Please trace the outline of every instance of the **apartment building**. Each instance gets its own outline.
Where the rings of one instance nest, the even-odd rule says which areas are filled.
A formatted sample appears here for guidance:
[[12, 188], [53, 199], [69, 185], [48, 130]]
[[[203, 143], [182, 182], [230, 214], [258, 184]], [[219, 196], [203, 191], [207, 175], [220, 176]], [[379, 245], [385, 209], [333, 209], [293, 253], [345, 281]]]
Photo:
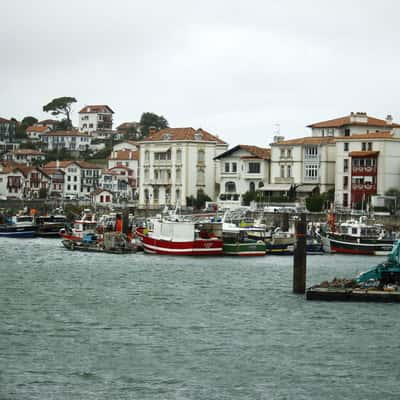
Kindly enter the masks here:
[[178, 205], [185, 206], [187, 197], [192, 196], [196, 197], [200, 191], [214, 199], [217, 197], [219, 186], [219, 175], [215, 159], [219, 155], [227, 150], [227, 144], [218, 137], [202, 129], [195, 129], [191, 127], [185, 128], [169, 128], [158, 131], [152, 130], [148, 137], [138, 143], [140, 148], [139, 203], [142, 207], [151, 206]]
[[79, 131], [90, 135], [91, 136], [93, 132], [108, 131], [112, 130], [113, 121], [113, 117], [114, 111], [107, 105], [87, 105], [79, 111]]

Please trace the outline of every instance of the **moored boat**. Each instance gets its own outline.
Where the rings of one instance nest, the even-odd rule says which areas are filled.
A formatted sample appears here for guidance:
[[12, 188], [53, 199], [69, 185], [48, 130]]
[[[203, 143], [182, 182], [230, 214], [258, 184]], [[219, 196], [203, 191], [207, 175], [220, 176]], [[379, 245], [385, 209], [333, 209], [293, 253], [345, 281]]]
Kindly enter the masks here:
[[212, 226], [217, 224], [197, 224], [193, 222], [164, 220], [157, 219], [152, 221], [153, 226], [151, 230], [147, 228], [138, 228], [136, 232], [142, 243], [144, 251], [148, 253], [176, 255], [222, 255], [223, 241], [216, 236], [212, 231]]
[[256, 236], [263, 234], [264, 230], [255, 228], [242, 228], [230, 223], [223, 223], [223, 232], [222, 236], [223, 240], [223, 254], [233, 256], [264, 256], [266, 253], [266, 243], [261, 239], [253, 239], [248, 237], [250, 232]]
[[379, 255], [386, 255], [390, 253], [396, 240], [396, 236], [392, 233], [386, 232], [381, 225], [368, 223], [365, 217], [361, 217], [359, 221], [353, 220], [349, 220], [343, 223], [339, 224], [338, 232], [334, 231], [327, 232], [326, 236], [329, 240], [331, 250], [334, 252], [352, 254]]
[[16, 215], [10, 219], [6, 219], [3, 224], [0, 224], [0, 237], [19, 238], [32, 238], [37, 236], [38, 226], [34, 220], [34, 216], [24, 215]]

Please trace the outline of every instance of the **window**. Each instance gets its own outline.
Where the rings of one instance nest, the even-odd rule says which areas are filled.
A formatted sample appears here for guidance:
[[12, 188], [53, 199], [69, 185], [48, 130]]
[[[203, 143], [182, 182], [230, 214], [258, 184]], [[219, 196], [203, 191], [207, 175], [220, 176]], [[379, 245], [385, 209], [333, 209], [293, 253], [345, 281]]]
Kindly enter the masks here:
[[372, 149], [372, 142], [368, 142], [368, 150], [371, 151]]
[[235, 172], [233, 173], [237, 172], [237, 164], [238, 163], [234, 162], [232, 164], [232, 172]]
[[291, 165], [288, 165], [287, 168], [287, 177], [291, 177]]
[[228, 193], [235, 193], [236, 191], [236, 186], [235, 182], [226, 182], [225, 187], [225, 192]]
[[310, 180], [318, 180], [318, 165], [315, 164], [305, 165], [305, 179]]
[[258, 162], [250, 162], [248, 165], [248, 173], [260, 173], [260, 163]]
[[181, 163], [182, 161], [182, 152], [179, 148], [176, 152], [176, 161], [177, 163]]
[[204, 163], [205, 159], [205, 154], [204, 150], [200, 149], [199, 151], [198, 149], [198, 163]]
[[362, 151], [366, 151], [366, 144], [364, 141], [362, 144]]
[[344, 159], [343, 162], [343, 172], [348, 172], [348, 159]]
[[282, 165], [280, 167], [280, 177], [283, 178], [285, 177], [285, 167], [286, 166]]
[[230, 165], [229, 163], [225, 163], [224, 166], [224, 171], [227, 173], [231, 172], [230, 171]]
[[344, 144], [344, 151], [348, 151], [349, 149], [349, 144], [350, 143], [346, 142]]
[[348, 176], [343, 176], [343, 189], [347, 189], [348, 187]]

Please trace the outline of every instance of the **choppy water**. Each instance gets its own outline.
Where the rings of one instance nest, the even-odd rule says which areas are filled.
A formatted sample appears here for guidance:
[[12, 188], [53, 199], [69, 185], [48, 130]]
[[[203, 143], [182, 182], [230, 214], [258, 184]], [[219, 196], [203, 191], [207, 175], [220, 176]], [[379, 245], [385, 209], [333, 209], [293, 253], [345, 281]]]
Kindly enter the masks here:
[[[139, 254], [122, 256], [76, 253], [65, 251], [58, 240], [35, 239], [31, 240], [2, 239], [0, 245], [0, 399], [375, 399], [399, 399], [400, 352], [400, 306], [396, 304], [357, 304], [306, 302], [303, 297], [291, 294], [292, 258], [275, 256], [245, 259], [231, 258], [177, 258]], [[308, 257], [308, 285], [338, 276], [351, 276], [377, 262], [382, 258], [330, 255]]]

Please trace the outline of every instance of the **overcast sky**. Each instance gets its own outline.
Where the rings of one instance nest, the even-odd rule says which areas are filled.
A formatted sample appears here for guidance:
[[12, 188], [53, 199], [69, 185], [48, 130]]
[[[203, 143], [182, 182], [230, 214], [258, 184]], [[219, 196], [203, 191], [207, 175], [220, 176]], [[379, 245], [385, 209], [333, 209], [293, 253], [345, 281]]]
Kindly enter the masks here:
[[241, 143], [267, 145], [271, 142], [276, 124], [280, 124], [280, 134], [288, 138], [308, 135], [306, 124], [345, 115], [352, 111], [364, 111], [381, 119], [391, 112], [396, 122], [400, 121], [400, 54], [398, 50], [400, 41], [399, 2], [387, 0], [315, 1], [274, 1], [162, 0], [158, 1], [142, 0], [67, 0], [0, 0], [0, 117], [20, 119], [29, 114], [43, 119], [50, 116], [42, 112], [42, 106], [55, 97], [74, 96], [78, 101], [74, 108], [73, 120], [77, 124], [77, 111], [86, 104], [108, 104], [115, 112], [115, 123], [138, 120], [142, 112], [149, 111], [164, 115], [172, 127], [191, 126], [200, 127], [218, 135], [233, 145]]

